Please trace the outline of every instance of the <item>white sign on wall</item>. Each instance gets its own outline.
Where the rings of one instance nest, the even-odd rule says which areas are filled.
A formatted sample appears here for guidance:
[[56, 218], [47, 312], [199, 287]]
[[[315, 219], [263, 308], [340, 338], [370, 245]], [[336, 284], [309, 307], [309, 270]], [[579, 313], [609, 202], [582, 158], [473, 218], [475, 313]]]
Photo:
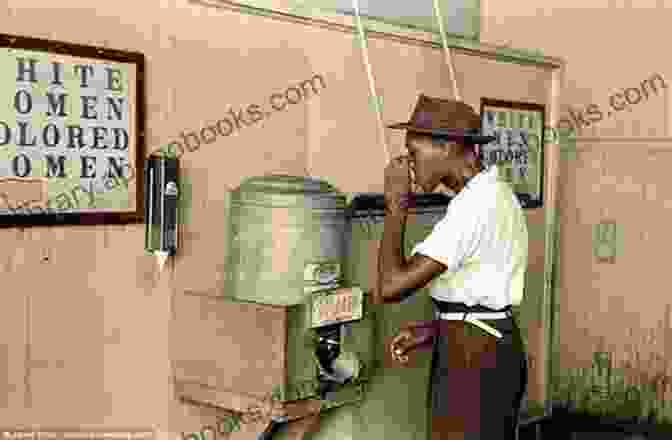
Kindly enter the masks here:
[[[142, 81], [144, 69], [144, 56], [140, 54], [46, 40], [0, 34], [0, 214], [0, 225], [9, 226], [17, 225], [131, 223], [142, 219], [142, 195], [138, 190], [138, 182], [131, 182], [131, 175], [138, 175], [142, 160], [141, 135], [144, 126]], [[129, 184], [120, 190], [120, 179]]]

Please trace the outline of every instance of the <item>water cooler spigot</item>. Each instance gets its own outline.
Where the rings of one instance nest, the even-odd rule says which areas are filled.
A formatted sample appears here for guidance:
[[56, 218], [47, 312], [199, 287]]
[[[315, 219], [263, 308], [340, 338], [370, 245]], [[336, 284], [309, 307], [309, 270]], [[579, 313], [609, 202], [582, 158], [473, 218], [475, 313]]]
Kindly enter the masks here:
[[318, 389], [318, 393], [323, 400], [327, 398], [328, 393], [336, 390], [338, 386], [347, 384], [358, 377], [360, 365], [359, 360], [355, 354], [341, 350], [340, 341], [341, 323], [333, 326], [317, 329], [319, 337], [316, 349], [316, 354], [319, 369], [318, 378], [319, 384]]
[[334, 372], [332, 365], [340, 353], [340, 342], [337, 334], [338, 330], [329, 329], [329, 330], [321, 332], [323, 334], [319, 336], [316, 352], [316, 355], [319, 363], [320, 371], [323, 371], [328, 374], [333, 374]]

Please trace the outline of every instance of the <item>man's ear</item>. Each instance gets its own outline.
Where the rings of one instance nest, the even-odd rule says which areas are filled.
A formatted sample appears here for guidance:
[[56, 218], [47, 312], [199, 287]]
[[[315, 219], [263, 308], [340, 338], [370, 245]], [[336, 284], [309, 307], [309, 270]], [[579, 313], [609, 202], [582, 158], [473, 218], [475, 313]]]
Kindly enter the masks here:
[[465, 152], [465, 158], [469, 161], [476, 161], [478, 158], [478, 154], [472, 149], [467, 149]]
[[455, 156], [458, 151], [455, 150], [459, 146], [453, 142], [448, 140], [442, 140], [436, 147], [440, 149], [440, 154], [444, 157], [448, 159]]
[[469, 161], [473, 160], [478, 157], [476, 150], [476, 145], [463, 143], [455, 144], [456, 149], [456, 153], [464, 158]]

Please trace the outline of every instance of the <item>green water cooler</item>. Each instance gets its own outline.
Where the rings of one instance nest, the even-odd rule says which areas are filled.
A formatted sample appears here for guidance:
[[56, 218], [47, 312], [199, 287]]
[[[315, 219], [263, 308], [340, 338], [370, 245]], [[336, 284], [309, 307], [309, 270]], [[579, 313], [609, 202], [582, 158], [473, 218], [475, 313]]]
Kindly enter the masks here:
[[[285, 313], [286, 353], [284, 380], [274, 385], [273, 394], [276, 400], [287, 403], [308, 399], [320, 399], [323, 414], [334, 414], [335, 408], [356, 405], [365, 400], [365, 385], [375, 372], [375, 309], [364, 289], [346, 280], [348, 220], [347, 197], [325, 181], [302, 176], [265, 175], [248, 178], [231, 193], [230, 232], [226, 300], [256, 303], [282, 307]], [[268, 431], [260, 437], [280, 439], [288, 435], [281, 422], [269, 424]], [[319, 435], [342, 431], [345, 436], [350, 430], [325, 426]], [[343, 423], [338, 417], [328, 419], [328, 423]]]

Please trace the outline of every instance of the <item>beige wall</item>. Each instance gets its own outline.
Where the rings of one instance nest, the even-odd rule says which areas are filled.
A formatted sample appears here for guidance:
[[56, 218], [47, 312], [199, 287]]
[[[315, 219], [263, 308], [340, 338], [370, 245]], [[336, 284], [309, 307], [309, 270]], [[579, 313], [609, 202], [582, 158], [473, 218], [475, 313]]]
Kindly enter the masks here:
[[[651, 139], [670, 136], [669, 90], [659, 89], [659, 93], [584, 130], [580, 135], [595, 138], [578, 142], [578, 154], [562, 161], [560, 184], [561, 235], [560, 248], [560, 369], [589, 365], [593, 352], [603, 349], [613, 352], [616, 361], [633, 360], [638, 352], [640, 359], [625, 373], [633, 377], [641, 373], [649, 379], [657, 375], [669, 376], [668, 362], [671, 358], [668, 310], [670, 306], [668, 277], [670, 205], [669, 169], [672, 164], [672, 139]], [[561, 56], [568, 62], [561, 103], [579, 109], [594, 102], [606, 111], [611, 94], [636, 86], [655, 73], [661, 74], [669, 85], [672, 80], [672, 60], [668, 57], [666, 36], [672, 16], [672, 3], [665, 1], [600, 1], [550, 0], [533, 4], [523, 0], [510, 2], [484, 1], [482, 41], [541, 49], [546, 54]], [[614, 219], [623, 229], [623, 247], [614, 264], [597, 264], [592, 254], [592, 227], [603, 219]]]
[[[174, 400], [173, 376], [179, 374], [169, 362], [191, 345], [234, 354], [204, 369], [230, 373], [210, 378], [215, 386], [236, 386], [235, 374], [268, 368], [270, 376], [278, 373], [282, 359], [271, 353], [249, 365], [252, 355], [240, 360], [245, 331], [233, 325], [231, 334], [213, 336], [211, 348], [202, 340], [190, 340], [188, 319], [175, 326], [176, 304], [188, 304], [186, 291], [213, 296], [224, 287], [227, 191], [248, 176], [274, 172], [302, 175], [308, 163], [312, 175], [325, 178], [344, 192], [382, 191], [384, 154], [377, 131], [359, 46], [351, 35], [192, 5], [185, 0], [152, 0], [91, 3], [83, 0], [61, 1], [56, 7], [43, 0], [0, 0], [2, 32], [142, 52], [147, 55], [147, 137], [150, 150], [179, 138], [181, 132], [214, 123], [230, 110], [263, 103], [271, 96], [320, 73], [327, 87], [317, 95], [264, 121], [183, 156], [182, 171], [192, 191], [179, 257], [159, 275], [154, 258], [143, 255], [143, 226], [54, 227], [0, 230], [3, 289], [0, 323], [0, 416], [1, 427], [21, 425], [155, 428], [165, 439], [213, 423], [214, 414], [206, 414]], [[371, 59], [388, 121], [407, 120], [419, 93], [450, 97], [450, 83], [440, 51], [388, 41], [371, 40]], [[549, 102], [550, 75], [529, 67], [515, 68], [459, 54], [456, 63], [463, 100], [477, 107], [481, 96], [522, 101]], [[393, 155], [401, 152], [401, 133], [388, 133]], [[513, 45], [526, 48], [539, 39], [532, 35]], [[252, 437], [259, 426], [252, 426], [233, 438]], [[198, 316], [204, 308], [191, 302], [185, 309]], [[256, 396], [274, 377], [260, 377]], [[542, 258], [543, 243], [537, 243], [530, 254]], [[493, 24], [487, 34], [494, 36], [497, 29]], [[531, 221], [543, 222], [538, 212]]]

